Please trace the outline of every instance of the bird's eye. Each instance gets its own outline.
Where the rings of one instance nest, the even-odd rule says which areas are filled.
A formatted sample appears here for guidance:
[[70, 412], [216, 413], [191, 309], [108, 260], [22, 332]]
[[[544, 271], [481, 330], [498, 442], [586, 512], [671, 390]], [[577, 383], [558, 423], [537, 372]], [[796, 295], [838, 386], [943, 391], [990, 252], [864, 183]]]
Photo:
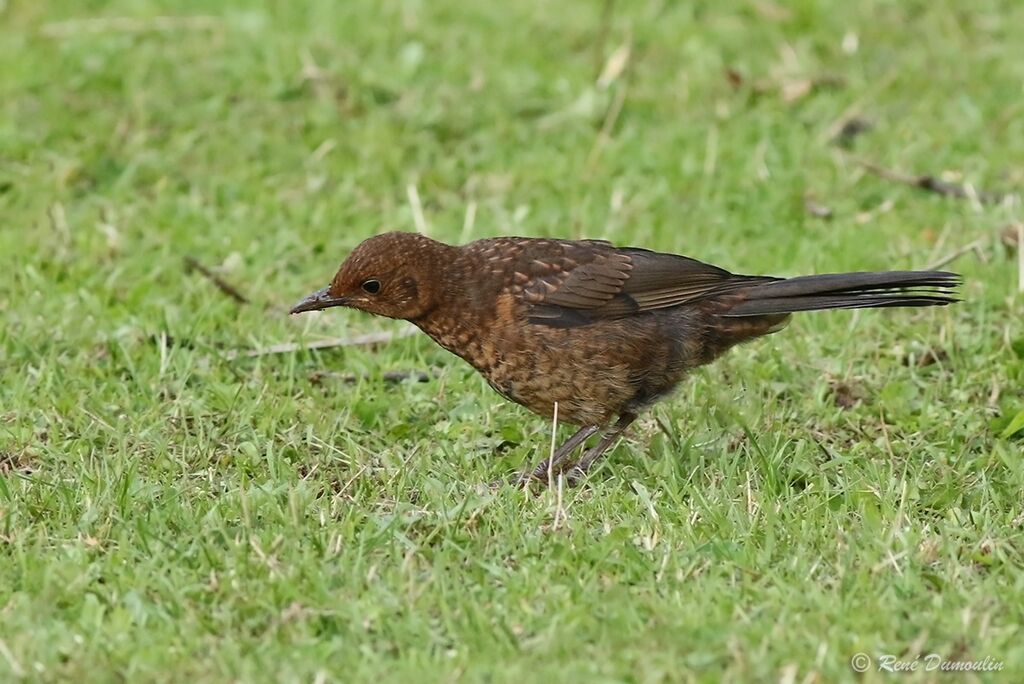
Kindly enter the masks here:
[[370, 279], [362, 282], [361, 288], [366, 292], [370, 294], [378, 294], [381, 288], [381, 284], [379, 280], [374, 279]]

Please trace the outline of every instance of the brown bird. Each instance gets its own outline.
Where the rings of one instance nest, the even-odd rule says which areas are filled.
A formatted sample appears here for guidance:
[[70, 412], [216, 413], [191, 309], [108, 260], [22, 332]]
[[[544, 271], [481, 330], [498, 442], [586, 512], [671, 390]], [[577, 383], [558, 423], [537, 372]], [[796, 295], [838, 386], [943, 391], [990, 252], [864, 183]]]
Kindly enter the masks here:
[[570, 474], [573, 480], [584, 474], [646, 407], [671, 392], [691, 369], [709, 363], [732, 346], [783, 329], [793, 312], [830, 309], [947, 305], [953, 302], [959, 275], [937, 271], [856, 272], [787, 278], [738, 275], [691, 258], [637, 248], [618, 248], [605, 241], [498, 237], [454, 247], [415, 233], [392, 232], [373, 237], [360, 244], [341, 266], [330, 285], [302, 300], [291, 310], [292, 314], [341, 306], [412, 322], [446, 349], [471, 363], [500, 395], [550, 419], [557, 413], [557, 419], [580, 427], [552, 456], [521, 476], [544, 479], [567, 468], [576, 449], [595, 433], [606, 430], [599, 442], [583, 454]]

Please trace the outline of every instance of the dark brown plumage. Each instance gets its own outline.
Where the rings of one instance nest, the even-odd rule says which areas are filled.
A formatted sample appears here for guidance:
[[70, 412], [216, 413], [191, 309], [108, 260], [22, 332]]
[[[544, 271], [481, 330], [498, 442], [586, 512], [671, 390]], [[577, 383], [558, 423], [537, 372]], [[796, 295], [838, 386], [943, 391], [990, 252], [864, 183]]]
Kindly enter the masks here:
[[293, 313], [345, 306], [414, 323], [443, 347], [472, 364], [499, 394], [551, 419], [556, 403], [558, 419], [581, 427], [576, 434], [528, 474], [541, 479], [565, 468], [575, 450], [592, 435], [608, 427], [603, 439], [580, 458], [572, 474], [581, 475], [605, 452], [642, 409], [670, 392], [691, 369], [710, 362], [736, 344], [780, 330], [793, 312], [827, 309], [946, 305], [957, 300], [952, 295], [960, 280], [956, 274], [933, 271], [905, 271], [820, 275], [786, 279], [738, 275], [690, 258], [635, 248], [617, 248], [605, 241], [577, 241], [507, 237], [479, 240], [463, 246], [447, 245], [418, 234], [394, 232], [367, 239], [344, 262], [329, 286], [311, 295], [292, 308]]

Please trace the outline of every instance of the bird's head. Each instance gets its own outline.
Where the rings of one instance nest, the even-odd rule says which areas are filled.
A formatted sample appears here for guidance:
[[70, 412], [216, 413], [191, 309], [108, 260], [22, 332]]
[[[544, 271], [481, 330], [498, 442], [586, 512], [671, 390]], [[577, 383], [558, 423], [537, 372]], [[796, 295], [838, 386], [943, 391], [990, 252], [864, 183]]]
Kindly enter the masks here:
[[445, 266], [453, 257], [452, 251], [457, 249], [416, 233], [390, 232], [367, 239], [358, 246], [341, 265], [330, 285], [306, 297], [291, 309], [292, 314], [343, 306], [390, 318], [411, 320], [421, 317], [437, 306], [442, 275]]

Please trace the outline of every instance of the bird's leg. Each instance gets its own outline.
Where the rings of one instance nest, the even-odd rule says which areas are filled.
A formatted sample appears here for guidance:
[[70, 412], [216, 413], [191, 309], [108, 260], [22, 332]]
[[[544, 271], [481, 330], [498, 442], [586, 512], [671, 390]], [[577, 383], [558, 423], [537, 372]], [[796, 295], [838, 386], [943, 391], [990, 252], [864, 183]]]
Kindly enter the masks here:
[[560, 466], [572, 453], [578, 447], [594, 434], [599, 431], [600, 427], [595, 425], [582, 427], [565, 442], [549, 457], [544, 459], [531, 471], [525, 471], [519, 477], [520, 482], [532, 479], [546, 481], [548, 476], [548, 472], [557, 473], [561, 470]]
[[572, 469], [569, 475], [570, 482], [575, 484], [584, 476], [592, 465], [611, 447], [636, 418], [636, 414], [628, 413], [622, 413], [616, 422], [595, 446], [586, 452]]

